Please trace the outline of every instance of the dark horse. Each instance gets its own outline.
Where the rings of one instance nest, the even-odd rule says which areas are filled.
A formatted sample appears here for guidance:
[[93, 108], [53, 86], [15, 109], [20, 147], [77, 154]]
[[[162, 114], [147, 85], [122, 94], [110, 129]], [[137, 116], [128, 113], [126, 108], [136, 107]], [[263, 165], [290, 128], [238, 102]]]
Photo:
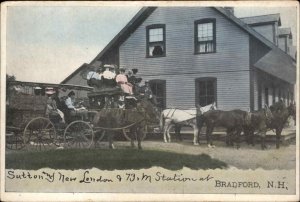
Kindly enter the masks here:
[[134, 147], [134, 141], [136, 136], [138, 143], [138, 148], [141, 149], [141, 143], [144, 132], [145, 127], [148, 122], [158, 122], [159, 116], [156, 109], [150, 101], [146, 99], [140, 99], [137, 103], [135, 108], [131, 109], [123, 109], [117, 108], [107, 109], [103, 109], [94, 116], [93, 124], [96, 128], [101, 127], [109, 133], [109, 147], [114, 149], [113, 142], [113, 138], [115, 130], [121, 130], [128, 127], [130, 131], [131, 146]]
[[209, 111], [201, 115], [197, 116], [197, 123], [199, 131], [198, 132], [198, 136], [200, 136], [200, 132], [203, 125], [205, 124], [206, 126], [206, 135], [207, 143], [209, 147], [213, 146], [211, 135], [214, 129], [214, 127], [222, 127], [227, 129], [227, 133], [226, 142], [228, 146], [229, 144], [233, 145], [233, 140], [234, 138], [237, 142], [237, 148], [239, 148], [239, 142], [240, 142], [239, 138], [244, 126], [250, 123], [250, 116], [248, 112], [236, 109], [236, 110], [227, 111], [217, 110]]
[[296, 106], [294, 102], [292, 103], [287, 107], [285, 105], [283, 101], [282, 100], [280, 101], [275, 103], [274, 105], [270, 106], [270, 110], [272, 114], [272, 115], [268, 117], [266, 113], [262, 110], [251, 113], [251, 124], [247, 127], [244, 130], [245, 133], [247, 138], [247, 142], [252, 144], [253, 146], [254, 144], [254, 132], [257, 131], [261, 136], [261, 145], [262, 149], [266, 149], [265, 140], [266, 132], [271, 129], [276, 131], [276, 148], [278, 149], [280, 146], [281, 133], [289, 117], [292, 116], [295, 120], [296, 112]]

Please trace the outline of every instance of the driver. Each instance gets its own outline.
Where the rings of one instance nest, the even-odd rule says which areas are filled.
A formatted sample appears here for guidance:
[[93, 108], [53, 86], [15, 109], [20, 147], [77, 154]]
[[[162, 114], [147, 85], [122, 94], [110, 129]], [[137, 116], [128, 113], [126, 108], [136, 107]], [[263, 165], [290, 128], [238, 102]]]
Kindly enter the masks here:
[[72, 92], [69, 92], [67, 99], [66, 98], [65, 103], [70, 112], [70, 115], [73, 116], [80, 116], [82, 119], [87, 121], [88, 119], [88, 110], [84, 107], [76, 107], [74, 103], [75, 101], [75, 95], [74, 91], [70, 91]]

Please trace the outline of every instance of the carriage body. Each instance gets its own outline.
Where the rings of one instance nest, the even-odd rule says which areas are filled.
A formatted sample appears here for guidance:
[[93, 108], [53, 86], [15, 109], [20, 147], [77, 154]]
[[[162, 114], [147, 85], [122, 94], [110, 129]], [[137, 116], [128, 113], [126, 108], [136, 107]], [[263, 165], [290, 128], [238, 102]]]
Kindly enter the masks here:
[[[28, 148], [33, 148], [40, 150], [60, 146], [62, 142], [66, 141], [65, 136], [70, 134], [70, 130], [77, 124], [76, 128], [88, 129], [90, 137], [92, 133], [90, 125], [81, 120], [75, 119], [71, 119], [65, 124], [59, 123], [57, 115], [49, 114], [47, 103], [48, 97], [45, 92], [46, 88], [76, 90], [83, 90], [90, 91], [94, 89], [92, 88], [84, 86], [46, 83], [25, 82], [19, 81], [7, 81], [6, 112], [6, 147], [10, 149], [21, 149], [25, 147]], [[86, 99], [80, 99], [86, 102]], [[72, 127], [68, 126], [72, 124]]]
[[[111, 110], [115, 109], [120, 110], [124, 110], [129, 113], [136, 110], [136, 106], [132, 105], [127, 105], [131, 108], [124, 108], [120, 107], [120, 97], [125, 95], [119, 87], [97, 89], [92, 87], [64, 84], [39, 83], [15, 81], [9, 81], [7, 84], [7, 108], [6, 127], [6, 146], [10, 149], [15, 149], [30, 148], [34, 147], [39, 150], [61, 147], [82, 147], [87, 148], [97, 141], [101, 141], [107, 131], [121, 131], [126, 139], [130, 139], [128, 134], [132, 124], [126, 125], [121, 128], [97, 128], [91, 124], [96, 113], [100, 112], [102, 109]], [[60, 89], [69, 90], [88, 91], [88, 97], [81, 98], [76, 98], [76, 101], [87, 108], [90, 117], [89, 121], [83, 120], [78, 117], [70, 119], [68, 112], [58, 107], [65, 115], [66, 123], [63, 124], [58, 122], [59, 117], [55, 116], [48, 112], [47, 105], [48, 97], [45, 92], [46, 88]], [[147, 131], [147, 124], [145, 124], [144, 130]], [[18, 91], [13, 90], [17, 85]]]
[[46, 112], [47, 104], [47, 97], [43, 96], [35, 96], [35, 95], [19, 93], [19, 94], [13, 93], [15, 94], [10, 95], [8, 102], [7, 109], [7, 125], [9, 125], [18, 128], [22, 128], [32, 119], [36, 117], [45, 116]]

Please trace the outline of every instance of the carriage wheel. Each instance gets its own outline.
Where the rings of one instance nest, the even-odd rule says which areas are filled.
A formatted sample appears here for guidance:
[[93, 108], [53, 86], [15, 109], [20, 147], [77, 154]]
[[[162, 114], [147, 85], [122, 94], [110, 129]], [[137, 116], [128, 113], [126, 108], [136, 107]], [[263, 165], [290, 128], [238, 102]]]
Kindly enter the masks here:
[[25, 144], [24, 146], [24, 141], [21, 135], [17, 133], [11, 132], [13, 133], [7, 133], [6, 136], [6, 148], [13, 150], [19, 150], [23, 148], [24, 148]]
[[64, 145], [69, 148], [90, 148], [93, 142], [94, 137], [94, 133], [93, 129], [90, 125], [89, 123], [82, 121], [74, 121], [68, 125], [64, 132]]
[[56, 132], [54, 124], [48, 119], [43, 117], [39, 117], [32, 119], [26, 126], [23, 133], [24, 144], [29, 148], [27, 149], [32, 148], [36, 150], [42, 150], [49, 149], [56, 145], [55, 144], [56, 136]]
[[[131, 132], [130, 131], [129, 129], [124, 129], [122, 130], [124, 137], [125, 135], [126, 140], [130, 141], [131, 140], [130, 135], [127, 134]], [[147, 131], [147, 126], [145, 126], [144, 133], [143, 134], [142, 139], [143, 141], [146, 137]]]

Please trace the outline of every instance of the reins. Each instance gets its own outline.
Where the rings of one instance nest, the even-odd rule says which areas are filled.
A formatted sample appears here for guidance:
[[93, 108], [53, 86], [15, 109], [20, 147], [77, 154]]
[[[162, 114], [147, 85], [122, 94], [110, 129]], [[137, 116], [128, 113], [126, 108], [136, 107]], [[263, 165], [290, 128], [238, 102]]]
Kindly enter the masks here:
[[100, 127], [95, 127], [96, 131], [97, 129], [108, 130], [112, 131], [123, 130], [129, 128], [145, 120], [144, 118], [138, 121], [123, 127], [116, 128], [112, 128]]
[[139, 108], [137, 108], [133, 110], [136, 110], [137, 113], [141, 114], [143, 118], [138, 121], [135, 122], [131, 124], [121, 127], [115, 128], [99, 127], [95, 127], [96, 130], [100, 129], [103, 130], [115, 131], [119, 130], [123, 130], [131, 127], [135, 125], [144, 121], [146, 121], [146, 112], [142, 110], [139, 110]]

